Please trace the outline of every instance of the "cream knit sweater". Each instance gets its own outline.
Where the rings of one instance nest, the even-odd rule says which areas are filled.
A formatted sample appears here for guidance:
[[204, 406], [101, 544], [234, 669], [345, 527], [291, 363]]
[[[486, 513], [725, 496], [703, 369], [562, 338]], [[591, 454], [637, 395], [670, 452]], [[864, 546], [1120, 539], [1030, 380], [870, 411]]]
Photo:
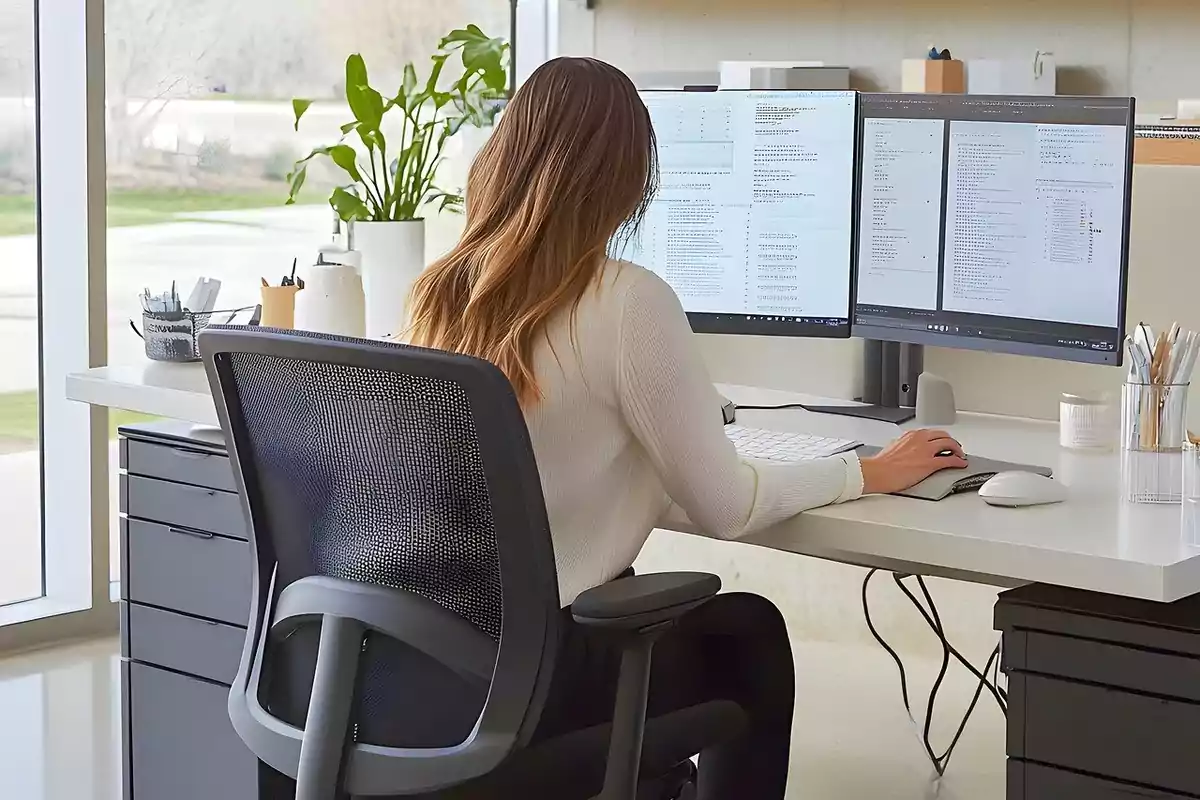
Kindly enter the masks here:
[[525, 413], [540, 470], [554, 544], [562, 604], [567, 607], [579, 593], [612, 579], [631, 566], [654, 527], [674, 501], [702, 529], [724, 539], [736, 539], [810, 509], [861, 497], [863, 486], [861, 468], [854, 454], [796, 464], [768, 466], [743, 462], [723, 432], [720, 398], [708, 376], [681, 305], [673, 290], [655, 274], [629, 263], [608, 261], [597, 286], [586, 294], [573, 317], [565, 313], [550, 323], [547, 342], [536, 352], [535, 369], [544, 399]]

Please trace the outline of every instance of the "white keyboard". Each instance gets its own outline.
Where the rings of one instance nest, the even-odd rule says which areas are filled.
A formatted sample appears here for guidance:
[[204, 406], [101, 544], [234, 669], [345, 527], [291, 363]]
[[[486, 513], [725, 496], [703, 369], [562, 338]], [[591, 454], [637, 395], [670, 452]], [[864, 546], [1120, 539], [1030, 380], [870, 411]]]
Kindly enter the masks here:
[[862, 446], [861, 442], [803, 434], [759, 429], [731, 425], [725, 427], [726, 434], [734, 444], [740, 455], [745, 458], [770, 462], [797, 462], [819, 459], [850, 451]]

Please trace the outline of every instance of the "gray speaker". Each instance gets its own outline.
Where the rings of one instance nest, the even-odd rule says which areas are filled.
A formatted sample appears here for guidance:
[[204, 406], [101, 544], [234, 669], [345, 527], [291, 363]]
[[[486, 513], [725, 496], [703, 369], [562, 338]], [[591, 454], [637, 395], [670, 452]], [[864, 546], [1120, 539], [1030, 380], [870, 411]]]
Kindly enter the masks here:
[[953, 387], [948, 381], [930, 373], [922, 373], [918, 381], [917, 404], [917, 423], [924, 427], [943, 427], [955, 424], [957, 420], [957, 409]]

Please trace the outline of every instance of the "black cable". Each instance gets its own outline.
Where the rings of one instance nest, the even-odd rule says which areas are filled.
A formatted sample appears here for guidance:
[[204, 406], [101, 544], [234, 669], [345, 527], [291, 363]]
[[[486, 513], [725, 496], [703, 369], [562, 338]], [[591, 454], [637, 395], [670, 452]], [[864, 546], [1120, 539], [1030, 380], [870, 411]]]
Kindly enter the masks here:
[[[972, 700], [947, 751], [941, 758], [940, 762], [943, 773], [948, 767], [950, 759], [970, 719], [974, 712], [981, 697], [986, 680], [978, 684]], [[984, 669], [985, 675], [987, 670], [994, 663], [999, 664], [1000, 647], [998, 645], [989, 658], [988, 663]]]
[[736, 405], [737, 410], [761, 411], [799, 410], [811, 411], [814, 407], [806, 404], [796, 403], [789, 403], [780, 405], [766, 406]]
[[[998, 657], [1000, 653], [1000, 645], [996, 646], [984, 667], [977, 675], [980, 679], [973, 697], [948, 748], [938, 761], [937, 767], [940, 775], [944, 773], [967, 725], [977, 706], [985, 685], [989, 685], [985, 676], [993, 664], [998, 664]], [[948, 660], [949, 654], [952, 649], [946, 636], [936, 604], [922, 576], [917, 575], [917, 582], [931, 613], [936, 626], [935, 631], [943, 645], [944, 659]], [[927, 732], [933, 711], [933, 701], [940, 687], [941, 677], [931, 691], [931, 697], [927, 722]], [[967, 668], [975, 673], [973, 666], [960, 657]], [[897, 584], [904, 588], [900, 576], [894, 576]], [[922, 608], [910, 594], [910, 599], [920, 608]], [[1006, 706], [1000, 706], [1006, 713]]]
[[892, 658], [898, 667], [901, 686], [902, 697], [905, 708], [911, 712], [910, 699], [907, 684], [906, 672], [902, 660], [898, 654], [880, 635], [873, 624], [870, 613], [868, 599], [868, 588], [871, 581], [879, 570], [871, 569], [865, 577], [862, 589], [862, 605], [867, 626], [870, 632], [877, 642]]
[[[892, 658], [898, 668], [903, 702], [906, 711], [911, 719], [912, 713], [907, 681], [906, 671], [902, 660], [898, 653], [884, 640], [875, 627], [871, 618], [868, 599], [868, 590], [871, 580], [879, 570], [871, 569], [865, 577], [862, 588], [862, 605], [867, 626], [871, 634], [877, 642]], [[922, 742], [928, 757], [937, 769], [938, 762], [936, 755], [926, 739]]]
[[[1003, 713], [1007, 714], [1007, 693], [1000, 689], [987, 679], [985, 673], [981, 673], [966, 657], [951, 644], [941, 628], [940, 619], [936, 620], [927, 612], [912, 592], [901, 580], [907, 575], [895, 575], [894, 580], [900, 589], [917, 609], [943, 645], [947, 648], [955, 659], [976, 678], [984, 682]], [[933, 608], [936, 615], [936, 608], [932, 603], [932, 598], [921, 576], [916, 576], [926, 598]]]
[[[970, 719], [977, 707], [985, 687], [989, 689], [1002, 712], [1007, 716], [1007, 693], [998, 686], [998, 676], [989, 681], [987, 673], [995, 668], [997, 676], [1000, 663], [1001, 645], [996, 647], [982, 671], [975, 668], [948, 640], [936, 605], [923, 577], [893, 573], [893, 581], [918, 610], [943, 646], [943, 664], [930, 692], [922, 740], [925, 751], [939, 777], [943, 776]], [[979, 681], [971, 701], [946, 752], [940, 757], [936, 755], [931, 742], [931, 727], [937, 697], [948, 671], [951, 655]], [[878, 569], [871, 569], [863, 582], [862, 599], [865, 620], [871, 634], [892, 658], [899, 670], [903, 703], [911, 720], [912, 714], [905, 667], [899, 655], [879, 634], [871, 618], [868, 600], [868, 586]], [[928, 611], [903, 581], [909, 577], [916, 577], [923, 596], [929, 607]]]
[[[943, 647], [943, 658], [941, 667], [937, 677], [930, 690], [924, 727], [924, 739], [927, 750], [932, 753], [931, 730], [938, 694], [948, 673], [950, 662], [950, 648], [945, 636], [940, 617], [932, 598], [924, 587], [923, 579], [917, 575], [919, 584], [922, 588], [929, 603], [933, 618], [934, 630]], [[939, 775], [944, 774], [945, 766], [940, 759], [935, 758], [934, 763]], [[894, 580], [902, 589], [906, 588], [899, 576], [893, 575]], [[910, 599], [915, 600], [910, 594]]]

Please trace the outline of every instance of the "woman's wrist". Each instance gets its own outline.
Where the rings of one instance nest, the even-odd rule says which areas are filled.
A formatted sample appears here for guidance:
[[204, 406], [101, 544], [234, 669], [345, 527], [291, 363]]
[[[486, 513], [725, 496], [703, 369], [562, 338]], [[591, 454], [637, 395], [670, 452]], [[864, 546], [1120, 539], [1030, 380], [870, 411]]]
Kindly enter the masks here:
[[885, 464], [881, 463], [878, 457], [869, 457], [860, 459], [863, 481], [863, 495], [880, 494], [885, 494], [889, 492], [886, 483], [886, 475], [887, 469]]

